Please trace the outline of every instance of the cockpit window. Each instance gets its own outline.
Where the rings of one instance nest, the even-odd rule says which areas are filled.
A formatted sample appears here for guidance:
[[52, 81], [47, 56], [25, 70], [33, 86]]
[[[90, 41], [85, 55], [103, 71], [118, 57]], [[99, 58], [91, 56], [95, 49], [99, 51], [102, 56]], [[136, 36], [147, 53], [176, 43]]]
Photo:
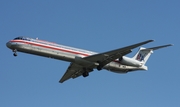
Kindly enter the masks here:
[[18, 38], [14, 38], [14, 40], [31, 40], [29, 38], [23, 37], [16, 37]]
[[16, 38], [14, 38], [14, 40], [18, 40], [22, 38], [18, 37]]

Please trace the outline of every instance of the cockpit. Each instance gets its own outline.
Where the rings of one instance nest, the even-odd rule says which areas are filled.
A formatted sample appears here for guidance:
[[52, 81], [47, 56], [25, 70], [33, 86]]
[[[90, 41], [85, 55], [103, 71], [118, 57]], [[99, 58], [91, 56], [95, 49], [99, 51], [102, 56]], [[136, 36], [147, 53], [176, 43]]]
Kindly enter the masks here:
[[13, 39], [16, 40], [26, 40], [30, 41], [32, 39], [25, 37], [21, 36], [23, 37], [17, 37]]

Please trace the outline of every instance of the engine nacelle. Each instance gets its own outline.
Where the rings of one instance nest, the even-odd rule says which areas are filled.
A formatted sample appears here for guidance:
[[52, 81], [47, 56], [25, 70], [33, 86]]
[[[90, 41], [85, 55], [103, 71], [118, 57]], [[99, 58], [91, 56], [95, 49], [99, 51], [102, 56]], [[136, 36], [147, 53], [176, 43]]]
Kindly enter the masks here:
[[143, 63], [137, 60], [127, 57], [123, 56], [122, 58], [119, 58], [119, 62], [124, 65], [137, 67], [141, 67], [143, 64]]

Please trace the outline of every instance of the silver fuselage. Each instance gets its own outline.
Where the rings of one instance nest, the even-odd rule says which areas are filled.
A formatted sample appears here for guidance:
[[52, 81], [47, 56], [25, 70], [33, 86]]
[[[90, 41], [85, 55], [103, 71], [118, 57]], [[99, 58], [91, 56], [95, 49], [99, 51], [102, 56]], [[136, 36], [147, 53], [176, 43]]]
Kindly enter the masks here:
[[[12, 40], [6, 43], [7, 47], [14, 51], [17, 51], [32, 54], [56, 59], [70, 62], [74, 62], [75, 61], [75, 57], [78, 57], [76, 56], [83, 58], [83, 57], [87, 57], [98, 53], [90, 51], [89, 51], [81, 49], [71, 47], [57, 44], [55, 43], [44, 41], [36, 39], [32, 39], [30, 38], [27, 40]], [[120, 64], [120, 62], [118, 62], [118, 60], [111, 62], [102, 68], [104, 68], [104, 69], [118, 73], [126, 73], [130, 71], [139, 70], [145, 70], [144, 68], [140, 67], [129, 66]], [[124, 55], [123, 57], [125, 57]]]

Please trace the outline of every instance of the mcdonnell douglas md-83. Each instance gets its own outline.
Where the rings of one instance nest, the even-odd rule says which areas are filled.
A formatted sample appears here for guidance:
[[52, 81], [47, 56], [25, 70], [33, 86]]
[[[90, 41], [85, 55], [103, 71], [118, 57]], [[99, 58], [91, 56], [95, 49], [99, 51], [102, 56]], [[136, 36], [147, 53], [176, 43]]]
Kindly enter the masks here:
[[124, 56], [132, 52], [131, 50], [140, 46], [148, 43], [153, 41], [154, 40], [149, 40], [135, 44], [121, 48], [101, 53], [98, 53], [81, 49], [71, 47], [57, 44], [55, 43], [27, 37], [18, 37], [12, 40], [11, 40], [5, 45], [12, 50], [14, 54], [12, 55], [17, 56], [17, 51], [21, 52], [37, 55], [56, 59], [70, 62], [70, 64], [67, 70], [60, 80], [59, 82], [62, 83], [67, 80], [71, 78], [75, 78], [81, 76], [85, 77], [89, 76], [89, 72], [92, 72], [94, 68], [95, 69], [100, 70], [104, 69], [117, 73], [126, 73], [139, 70], [148, 70], [148, 67], [145, 65], [148, 59], [153, 52], [153, 50], [155, 50], [166, 47], [171, 46], [173, 46], [171, 44], [160, 46], [150, 48], [146, 48], [140, 47], [139, 51], [136, 53], [134, 57], [131, 58]]

